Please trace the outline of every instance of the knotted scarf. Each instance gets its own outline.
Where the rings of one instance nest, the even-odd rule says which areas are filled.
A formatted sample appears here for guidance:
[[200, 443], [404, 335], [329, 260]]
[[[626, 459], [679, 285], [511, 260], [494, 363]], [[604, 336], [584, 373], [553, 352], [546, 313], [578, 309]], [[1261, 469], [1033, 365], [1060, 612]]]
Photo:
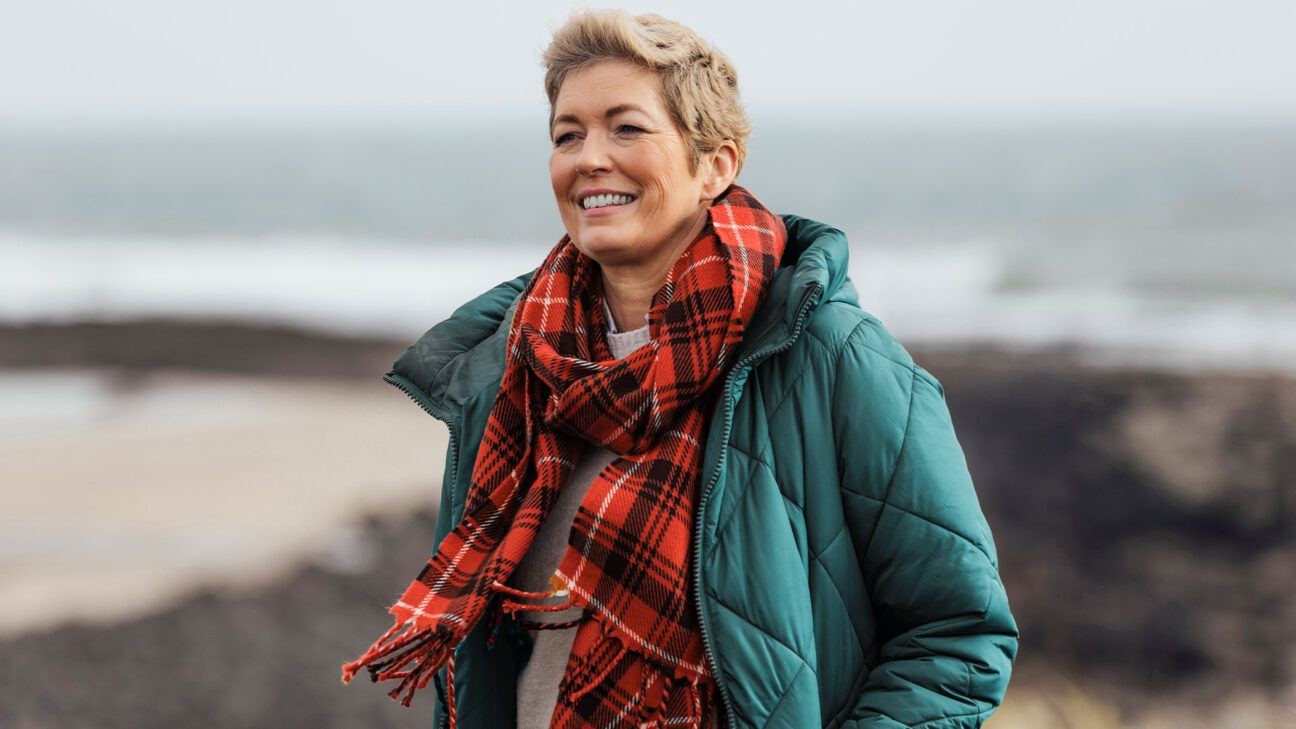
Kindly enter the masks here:
[[649, 310], [650, 343], [622, 359], [613, 359], [607, 344], [599, 268], [565, 237], [552, 250], [522, 295], [510, 329], [503, 375], [472, 473], [462, 518], [391, 610], [396, 622], [360, 659], [343, 667], [344, 683], [365, 667], [373, 680], [399, 680], [390, 695], [406, 705], [442, 665], [448, 666], [447, 702], [454, 727], [453, 650], [483, 616], [528, 607], [511, 598], [530, 595], [506, 586], [588, 443], [602, 446], [619, 455], [590, 485], [572, 525], [567, 548], [555, 574], [567, 585], [568, 603], [543, 609], [584, 608], [550, 726], [565, 729], [627, 725], [706, 727], [717, 688], [704, 654], [696, 604], [692, 600], [693, 525], [700, 488], [701, 451], [709, 405], [777, 268], [787, 236], [783, 222], [736, 184], [713, 202], [703, 230], [673, 265]]

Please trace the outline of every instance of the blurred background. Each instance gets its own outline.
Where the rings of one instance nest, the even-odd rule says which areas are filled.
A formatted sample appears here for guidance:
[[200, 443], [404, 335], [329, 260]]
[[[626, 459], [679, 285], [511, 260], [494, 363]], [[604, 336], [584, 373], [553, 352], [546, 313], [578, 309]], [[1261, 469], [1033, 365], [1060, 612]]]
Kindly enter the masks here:
[[[341, 688], [338, 669], [389, 624], [384, 611], [430, 552], [445, 429], [379, 379], [404, 346], [472, 295], [534, 267], [564, 231], [552, 205], [540, 51], [573, 4], [151, 0], [55, 0], [0, 8], [0, 727], [427, 727], [432, 697], [404, 710], [367, 683]], [[774, 210], [823, 220], [847, 232], [859, 297], [941, 381], [996, 541], [1022, 641], [1013, 684], [992, 728], [1296, 727], [1296, 57], [1296, 6], [1285, 0], [1104, 0], [1067, 4], [993, 0], [981, 3], [628, 3], [690, 24], [734, 59], [755, 129], [742, 182]]]

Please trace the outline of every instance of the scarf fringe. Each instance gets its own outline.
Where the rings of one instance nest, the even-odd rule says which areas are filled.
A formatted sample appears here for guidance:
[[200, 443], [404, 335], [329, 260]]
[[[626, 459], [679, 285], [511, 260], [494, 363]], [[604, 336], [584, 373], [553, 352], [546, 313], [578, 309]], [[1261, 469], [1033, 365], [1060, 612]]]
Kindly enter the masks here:
[[[574, 671], [570, 665], [559, 691], [570, 706], [564, 721], [554, 725], [584, 727], [585, 723], [573, 724], [570, 719], [579, 712], [569, 711], [588, 694], [599, 695], [614, 690], [611, 685], [622, 681], [618, 696], [631, 696], [632, 707], [627, 707], [619, 725], [641, 729], [711, 729], [710, 718], [714, 687], [710, 675], [700, 676], [681, 666], [669, 666], [647, 657], [633, 646], [606, 620], [595, 614], [599, 633], [593, 644], [580, 651]], [[635, 677], [628, 686], [624, 681], [627, 674]], [[597, 702], [604, 706], [610, 705], [603, 696]], [[593, 717], [585, 716], [580, 721], [590, 721]]]
[[[644, 700], [636, 726], [640, 729], [649, 729], [661, 727], [683, 727], [687, 729], [702, 729], [710, 726], [710, 712], [714, 686], [707, 680], [702, 680], [690, 673], [679, 669], [672, 669], [649, 661], [642, 689]], [[655, 695], [653, 690], [658, 683], [662, 689]], [[672, 708], [673, 698], [676, 704]], [[675, 713], [669, 712], [674, 707]]]
[[400, 683], [388, 695], [405, 706], [410, 706], [414, 692], [424, 688], [441, 665], [448, 662], [453, 650], [451, 631], [434, 627], [422, 627], [413, 619], [402, 620], [398, 617], [392, 626], [357, 660], [344, 665], [342, 669], [342, 683], [348, 684], [362, 668], [368, 671], [371, 682], [400, 679]]
[[570, 690], [570, 698], [574, 702], [592, 690], [601, 686], [604, 680], [613, 670], [618, 668], [621, 662], [633, 658], [625, 641], [608, 631], [605, 622], [601, 621], [603, 634], [597, 646], [585, 657], [587, 666], [592, 664], [597, 667], [592, 673], [587, 673], [584, 666], [573, 678], [580, 677], [581, 681], [579, 685]]

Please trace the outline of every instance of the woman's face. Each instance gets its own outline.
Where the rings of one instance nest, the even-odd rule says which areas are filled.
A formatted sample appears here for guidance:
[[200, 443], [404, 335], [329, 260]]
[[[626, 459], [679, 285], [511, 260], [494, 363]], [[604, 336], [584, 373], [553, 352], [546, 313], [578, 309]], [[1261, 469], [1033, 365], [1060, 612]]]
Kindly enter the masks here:
[[599, 62], [570, 74], [563, 83], [555, 103], [551, 138], [554, 144], [550, 160], [551, 182], [565, 227], [576, 247], [602, 266], [668, 268], [705, 221], [709, 204], [724, 188], [712, 190], [719, 182], [704, 160], [695, 174], [689, 171], [689, 146], [676, 128], [662, 100], [658, 78], [650, 72], [620, 59]]

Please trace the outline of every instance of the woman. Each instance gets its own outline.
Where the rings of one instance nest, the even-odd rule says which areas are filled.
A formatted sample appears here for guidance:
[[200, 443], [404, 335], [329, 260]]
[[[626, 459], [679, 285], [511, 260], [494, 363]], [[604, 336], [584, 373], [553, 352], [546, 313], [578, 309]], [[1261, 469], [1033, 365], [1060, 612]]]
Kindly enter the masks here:
[[557, 33], [545, 56], [553, 148], [549, 173], [566, 234], [536, 271], [484, 293], [427, 333], [398, 360], [388, 379], [449, 426], [451, 434], [434, 555], [392, 610], [397, 621], [360, 659], [344, 667], [344, 681], [366, 668], [374, 680], [398, 680], [392, 696], [405, 702], [436, 676], [439, 725], [470, 727], [975, 727], [998, 707], [1016, 653], [1017, 634], [998, 575], [996, 556], [938, 385], [858, 302], [845, 276], [847, 248], [842, 233], [808, 219], [775, 215], [736, 183], [749, 131], [730, 61], [688, 29], [662, 18], [606, 11], [577, 14]]

